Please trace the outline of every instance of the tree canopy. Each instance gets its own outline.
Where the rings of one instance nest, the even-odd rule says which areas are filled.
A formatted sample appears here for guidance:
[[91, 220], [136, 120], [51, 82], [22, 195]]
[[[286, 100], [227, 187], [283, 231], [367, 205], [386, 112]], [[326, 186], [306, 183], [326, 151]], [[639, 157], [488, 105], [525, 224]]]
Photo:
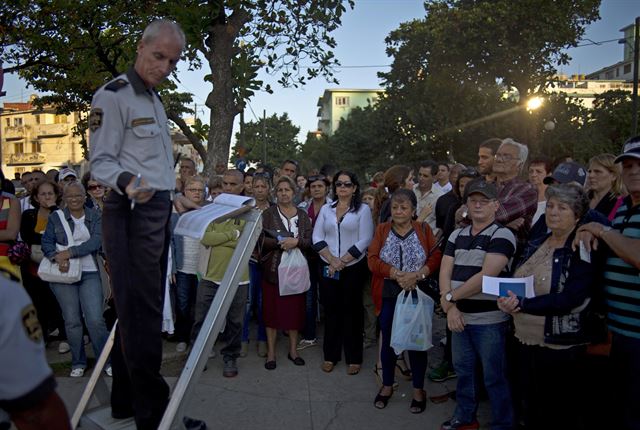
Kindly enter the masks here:
[[136, 44], [146, 24], [157, 18], [171, 18], [181, 25], [187, 36], [187, 49], [184, 54], [190, 68], [207, 67], [210, 72], [204, 77], [211, 85], [211, 91], [206, 98], [206, 104], [211, 110], [206, 146], [180, 116], [189, 111], [184, 105], [191, 102], [191, 95], [176, 93], [174, 81], [163, 86], [169, 118], [176, 123], [194, 146], [205, 163], [205, 171], [209, 172], [217, 162], [227, 163], [234, 118], [244, 107], [244, 103], [258, 90], [273, 91], [257, 78], [260, 70], [279, 76], [279, 84], [286, 86], [304, 85], [309, 79], [322, 76], [334, 82], [333, 69], [338, 63], [332, 51], [337, 44], [330, 34], [341, 25], [341, 18], [347, 7], [353, 7], [353, 0], [320, 0], [304, 2], [293, 0], [252, 0], [166, 1], [154, 0], [145, 3], [145, 7], [135, 7], [127, 0], [113, 0], [107, 4], [97, 0], [52, 0], [44, 2], [13, 0], [0, 9], [0, 59], [6, 64], [5, 73], [16, 72], [37, 90], [49, 93], [40, 103], [54, 103], [62, 111], [83, 111], [87, 109], [94, 91], [101, 85], [124, 71], [134, 61]]
[[234, 163], [239, 157], [250, 163], [264, 162], [266, 153], [266, 162], [271, 165], [278, 166], [285, 160], [298, 158], [298, 153], [300, 149], [300, 143], [297, 138], [300, 128], [293, 124], [286, 113], [278, 117], [275, 113], [269, 117], [246, 123], [236, 135], [236, 144], [231, 158]]

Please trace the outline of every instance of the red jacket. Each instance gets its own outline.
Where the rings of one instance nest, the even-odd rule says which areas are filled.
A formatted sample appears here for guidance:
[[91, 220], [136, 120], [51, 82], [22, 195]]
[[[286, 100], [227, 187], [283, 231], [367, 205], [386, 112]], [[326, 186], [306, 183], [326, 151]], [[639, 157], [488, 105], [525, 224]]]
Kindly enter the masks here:
[[[368, 248], [368, 266], [372, 273], [372, 293], [373, 301], [375, 306], [376, 314], [380, 314], [382, 302], [382, 294], [384, 279], [390, 277], [391, 266], [380, 259], [379, 254], [391, 230], [392, 222], [387, 222], [377, 225], [373, 239]], [[442, 256], [440, 249], [436, 245], [437, 241], [428, 224], [412, 221], [412, 227], [416, 232], [427, 256], [426, 267], [427, 265], [431, 277], [439, 267]]]

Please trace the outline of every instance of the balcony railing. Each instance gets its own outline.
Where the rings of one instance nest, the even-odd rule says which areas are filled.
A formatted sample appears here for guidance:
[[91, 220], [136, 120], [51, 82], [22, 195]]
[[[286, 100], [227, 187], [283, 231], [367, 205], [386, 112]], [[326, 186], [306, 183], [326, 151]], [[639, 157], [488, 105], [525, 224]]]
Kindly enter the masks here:
[[20, 139], [25, 137], [26, 131], [26, 127], [24, 126], [10, 126], [4, 128], [4, 132], [3, 137], [7, 140], [15, 140]]
[[10, 166], [13, 165], [33, 165], [44, 164], [46, 161], [46, 155], [43, 153], [38, 152], [34, 153], [25, 153], [5, 154], [4, 160], [6, 165]]
[[58, 123], [56, 124], [44, 124], [36, 125], [34, 129], [35, 134], [38, 138], [42, 138], [64, 136], [69, 133], [69, 124]]

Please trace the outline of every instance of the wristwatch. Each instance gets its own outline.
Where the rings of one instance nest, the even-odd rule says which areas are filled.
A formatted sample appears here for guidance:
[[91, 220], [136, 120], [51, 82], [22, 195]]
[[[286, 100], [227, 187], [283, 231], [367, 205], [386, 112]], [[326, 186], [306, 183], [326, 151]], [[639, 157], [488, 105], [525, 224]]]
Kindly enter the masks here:
[[447, 294], [446, 292], [445, 299], [446, 301], [451, 303], [455, 303], [456, 302], [453, 298], [452, 292], [448, 292]]

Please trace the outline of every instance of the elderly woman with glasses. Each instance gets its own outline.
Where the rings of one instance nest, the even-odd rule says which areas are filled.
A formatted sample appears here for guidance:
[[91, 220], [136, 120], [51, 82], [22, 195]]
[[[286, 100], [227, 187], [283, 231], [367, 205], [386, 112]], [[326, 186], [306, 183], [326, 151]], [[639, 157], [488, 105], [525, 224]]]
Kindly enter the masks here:
[[[70, 228], [74, 245], [61, 251], [57, 245], [68, 246], [70, 241], [58, 213], [54, 212], [49, 217], [42, 241], [43, 256], [58, 264], [61, 272], [69, 272], [70, 259], [79, 259], [82, 272], [81, 280], [71, 284], [49, 283], [60, 305], [72, 354], [72, 364], [71, 377], [83, 377], [87, 362], [83, 342], [83, 318], [89, 333], [96, 358], [100, 354], [107, 338], [108, 334], [103, 316], [103, 292], [98, 268], [97, 255], [102, 242], [101, 213], [94, 209], [85, 207], [86, 191], [80, 182], [71, 182], [65, 186], [63, 194], [64, 208], [63, 215]], [[111, 370], [109, 365], [105, 370], [110, 376]]]
[[581, 428], [580, 418], [583, 414], [581, 402], [581, 375], [578, 370], [588, 342], [585, 323], [586, 313], [589, 309], [591, 297], [599, 279], [597, 265], [583, 260], [579, 250], [572, 249], [572, 244], [579, 221], [589, 208], [589, 199], [584, 189], [575, 183], [549, 186], [546, 191], [546, 223], [550, 231], [542, 237], [530, 240], [525, 249], [514, 274], [516, 278], [533, 276], [535, 297], [525, 298], [508, 291], [508, 297], [499, 297], [498, 305], [501, 310], [513, 316], [518, 347], [519, 386], [523, 405], [523, 417], [526, 428]]
[[[193, 323], [194, 311], [198, 281], [197, 273], [200, 254], [200, 241], [186, 236], [172, 234], [171, 246], [172, 252], [172, 263], [171, 272], [174, 279], [173, 290], [175, 301], [176, 322], [175, 326], [176, 352], [184, 352], [187, 348]], [[183, 192], [186, 199], [199, 206], [205, 202], [205, 179], [199, 176], [190, 176], [183, 181]], [[177, 212], [171, 215], [172, 233], [180, 216]]]
[[347, 171], [339, 171], [333, 176], [332, 187], [336, 199], [332, 204], [323, 206], [320, 211], [313, 232], [313, 248], [319, 253], [322, 260], [321, 266], [320, 295], [325, 311], [325, 333], [323, 345], [324, 360], [322, 370], [330, 373], [341, 358], [343, 348], [349, 376], [358, 374], [361, 368], [363, 352], [363, 312], [362, 291], [367, 273], [366, 252], [373, 235], [373, 221], [369, 207], [362, 203], [360, 185], [355, 174]]

